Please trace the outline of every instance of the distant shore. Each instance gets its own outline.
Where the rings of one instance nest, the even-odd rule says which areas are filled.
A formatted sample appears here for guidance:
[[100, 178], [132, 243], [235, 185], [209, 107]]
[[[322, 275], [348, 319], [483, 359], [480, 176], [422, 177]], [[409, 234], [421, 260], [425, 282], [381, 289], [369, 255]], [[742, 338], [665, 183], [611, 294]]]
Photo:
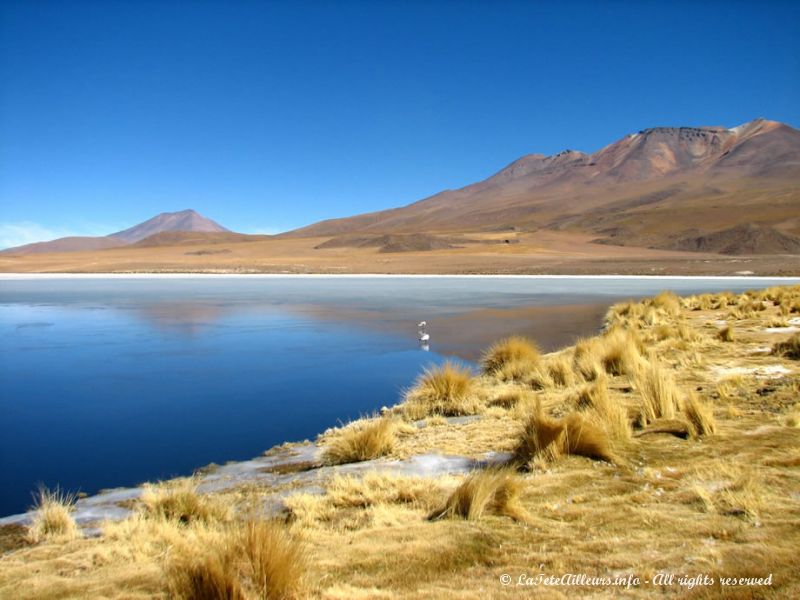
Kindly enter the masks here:
[[552, 274], [462, 274], [394, 273], [216, 273], [205, 272], [191, 273], [181, 272], [169, 273], [147, 272], [73, 273], [68, 272], [58, 273], [4, 273], [0, 272], [0, 280], [35, 279], [110, 279], [181, 279], [204, 278], [215, 279], [219, 278], [242, 279], [267, 278], [326, 278], [347, 279], [398, 278], [441, 279], [447, 278], [470, 279], [597, 279], [652, 280], [656, 279], [671, 280], [720, 280], [761, 282], [767, 280], [800, 281], [800, 275], [634, 275], [598, 274], [588, 275]]

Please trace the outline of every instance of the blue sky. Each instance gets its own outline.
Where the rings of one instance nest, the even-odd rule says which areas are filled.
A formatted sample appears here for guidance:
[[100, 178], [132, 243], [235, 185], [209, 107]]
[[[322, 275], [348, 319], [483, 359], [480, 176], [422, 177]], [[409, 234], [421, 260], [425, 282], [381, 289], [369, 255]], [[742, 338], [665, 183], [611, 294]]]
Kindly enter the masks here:
[[2, 2], [0, 15], [0, 247], [66, 235], [99, 235], [122, 229], [164, 211], [193, 208], [232, 229], [247, 232], [276, 232], [326, 218], [397, 206], [484, 178], [518, 157], [531, 152], [554, 153], [568, 147], [592, 152], [628, 133], [656, 125], [735, 125], [762, 116], [800, 126], [800, 2], [737, 2], [248, 2], [63, 1]]

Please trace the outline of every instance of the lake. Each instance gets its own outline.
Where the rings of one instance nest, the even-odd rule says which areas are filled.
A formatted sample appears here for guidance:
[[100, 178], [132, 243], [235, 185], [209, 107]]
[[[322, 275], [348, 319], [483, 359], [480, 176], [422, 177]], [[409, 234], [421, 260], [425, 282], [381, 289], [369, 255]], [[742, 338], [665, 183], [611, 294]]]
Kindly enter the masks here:
[[[252, 458], [277, 443], [313, 438], [326, 428], [395, 403], [425, 366], [453, 358], [472, 364], [490, 341], [517, 331], [535, 337], [547, 351], [598, 331], [607, 306], [618, 300], [652, 295], [666, 288], [682, 293], [747, 289], [800, 282], [795, 280], [743, 278], [420, 277], [266, 276], [5, 276], [0, 277], [0, 416], [4, 428], [0, 440], [0, 516], [25, 511], [38, 484], [86, 493], [189, 473], [208, 463]], [[432, 341], [426, 350], [417, 341], [417, 321], [427, 320]]]

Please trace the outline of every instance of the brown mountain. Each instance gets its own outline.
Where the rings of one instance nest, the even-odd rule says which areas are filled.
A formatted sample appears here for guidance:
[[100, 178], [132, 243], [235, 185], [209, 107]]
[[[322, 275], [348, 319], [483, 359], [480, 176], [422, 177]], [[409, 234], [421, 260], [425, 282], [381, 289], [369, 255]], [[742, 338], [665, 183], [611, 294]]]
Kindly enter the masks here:
[[[162, 213], [146, 221], [128, 229], [105, 236], [97, 237], [67, 237], [45, 242], [39, 242], [2, 250], [2, 253], [18, 255], [58, 252], [77, 252], [115, 248], [136, 243], [153, 246], [162, 241], [167, 244], [174, 244], [183, 232], [196, 234], [195, 238], [205, 235], [213, 238], [215, 234], [224, 234], [235, 236], [244, 234], [234, 234], [224, 227], [192, 210], [187, 210], [170, 213]], [[147, 244], [147, 238], [153, 238], [152, 243]], [[165, 234], [174, 234], [172, 237]]]
[[[375, 235], [445, 232], [562, 230], [596, 234], [599, 243], [667, 248], [674, 247], [678, 239], [720, 232], [748, 224], [774, 229], [775, 235], [751, 235], [747, 250], [754, 253], [773, 253], [792, 244], [800, 233], [800, 131], [779, 122], [758, 119], [734, 128], [710, 127], [659, 127], [634, 133], [590, 155], [569, 149], [552, 156], [533, 154], [520, 158], [487, 179], [457, 190], [448, 190], [401, 208], [325, 221], [287, 233], [288, 237]], [[775, 243], [776, 235], [789, 240]], [[694, 249], [689, 241], [681, 247]]]
[[66, 237], [46, 242], [40, 242], [28, 244], [3, 250], [0, 253], [4, 253], [18, 255], [22, 255], [52, 252], [70, 252], [94, 250], [100, 250], [118, 247], [126, 245], [123, 241], [107, 237], [87, 237], [75, 236], [73, 237]]
[[226, 232], [230, 230], [190, 209], [171, 213], [165, 212], [128, 229], [112, 234], [108, 237], [119, 239], [129, 243], [134, 243], [158, 233], [179, 231], [184, 232]]

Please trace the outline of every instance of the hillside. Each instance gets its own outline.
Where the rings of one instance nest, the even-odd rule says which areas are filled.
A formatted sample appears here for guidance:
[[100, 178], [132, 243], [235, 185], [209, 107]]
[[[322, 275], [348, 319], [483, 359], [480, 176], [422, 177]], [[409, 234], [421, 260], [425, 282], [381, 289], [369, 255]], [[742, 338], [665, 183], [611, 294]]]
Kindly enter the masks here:
[[120, 239], [128, 243], [134, 243], [159, 233], [180, 231], [185, 232], [228, 232], [229, 230], [193, 210], [190, 209], [171, 213], [162, 213], [146, 221], [125, 230], [111, 234], [109, 237]]
[[[121, 247], [150, 239], [149, 245], [159, 245], [160, 238], [154, 237], [166, 233], [178, 234], [187, 232], [212, 234], [216, 233], [236, 235], [212, 220], [205, 217], [193, 210], [189, 209], [171, 213], [165, 212], [132, 227], [106, 236], [92, 237], [66, 237], [50, 241], [34, 243], [2, 250], [0, 253], [15, 255], [92, 251]], [[167, 237], [162, 240], [168, 245], [173, 244], [176, 238]], [[203, 238], [199, 235], [195, 240]]]
[[[778, 233], [793, 240], [800, 234], [800, 132], [784, 124], [758, 119], [731, 129], [716, 127], [658, 127], [631, 134], [591, 155], [569, 149], [552, 156], [533, 154], [520, 158], [487, 179], [460, 189], [444, 191], [405, 207], [317, 223], [286, 234], [291, 237], [303, 237], [460, 231], [534, 231], [540, 228], [596, 234], [603, 243], [662, 248], [673, 247], [677, 238], [712, 233], [751, 223], [775, 228]], [[777, 245], [769, 243], [748, 249], [753, 253], [774, 253]]]

